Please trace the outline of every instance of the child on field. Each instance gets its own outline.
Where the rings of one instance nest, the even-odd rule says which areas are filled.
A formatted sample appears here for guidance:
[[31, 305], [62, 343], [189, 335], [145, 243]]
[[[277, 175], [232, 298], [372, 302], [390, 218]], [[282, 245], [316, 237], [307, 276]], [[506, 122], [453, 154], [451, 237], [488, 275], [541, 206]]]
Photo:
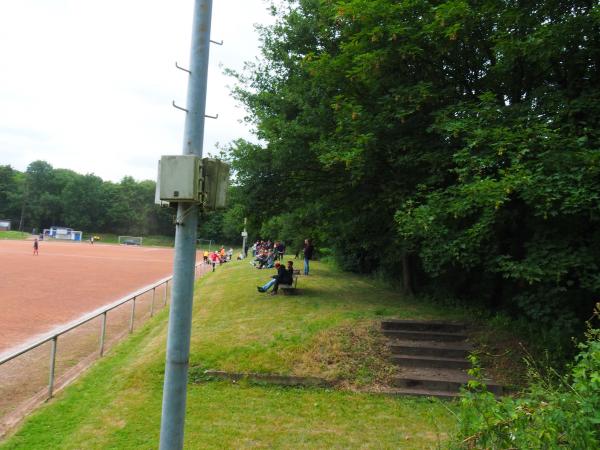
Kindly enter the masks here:
[[220, 260], [219, 256], [216, 251], [210, 255], [210, 258], [212, 263], [213, 273], [215, 270], [217, 261], [221, 261]]
[[37, 238], [35, 238], [33, 245], [33, 255], [39, 255], [38, 251], [39, 249], [39, 243]]

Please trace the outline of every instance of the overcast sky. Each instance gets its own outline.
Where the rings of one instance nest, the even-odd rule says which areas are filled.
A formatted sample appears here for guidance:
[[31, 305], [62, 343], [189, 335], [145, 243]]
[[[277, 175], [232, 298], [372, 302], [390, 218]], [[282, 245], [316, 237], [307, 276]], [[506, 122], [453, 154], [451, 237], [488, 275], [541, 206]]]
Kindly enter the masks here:
[[[186, 107], [187, 75], [174, 67], [175, 60], [184, 67], [188, 66], [194, 0], [106, 0], [93, 2], [88, 0], [5, 0], [0, 3], [0, 163], [24, 171], [29, 163], [41, 158], [56, 168], [67, 168], [83, 174], [92, 172], [105, 180], [118, 181], [128, 174], [139, 180], [156, 178], [156, 164], [161, 155], [182, 153], [184, 113], [171, 107], [171, 101]], [[223, 46], [211, 45], [206, 114], [219, 115], [217, 120], [206, 119], [204, 155], [215, 151], [215, 143], [225, 144], [239, 137], [252, 138], [248, 127], [240, 122], [245, 112], [230, 96], [231, 79], [223, 75], [220, 65], [240, 69], [244, 61], [253, 60], [258, 54], [258, 37], [252, 25], [272, 22], [264, 0], [213, 0], [212, 39], [225, 42]]]

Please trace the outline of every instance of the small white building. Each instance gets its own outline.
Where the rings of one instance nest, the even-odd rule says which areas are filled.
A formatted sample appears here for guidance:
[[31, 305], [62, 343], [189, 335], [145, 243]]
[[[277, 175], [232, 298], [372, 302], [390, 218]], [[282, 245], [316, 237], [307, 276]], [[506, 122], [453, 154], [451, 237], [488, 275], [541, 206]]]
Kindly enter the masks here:
[[71, 228], [53, 226], [49, 229], [45, 229], [43, 233], [44, 237], [48, 237], [56, 239], [67, 240], [82, 241], [82, 231], [75, 231]]

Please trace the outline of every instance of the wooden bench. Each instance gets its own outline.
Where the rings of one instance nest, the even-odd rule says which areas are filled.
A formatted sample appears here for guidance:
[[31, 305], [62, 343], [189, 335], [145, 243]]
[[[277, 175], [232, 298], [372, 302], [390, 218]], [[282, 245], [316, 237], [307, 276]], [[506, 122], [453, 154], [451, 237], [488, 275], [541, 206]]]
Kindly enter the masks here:
[[279, 285], [279, 289], [281, 289], [284, 295], [292, 295], [297, 294], [297, 284], [300, 273], [300, 270], [293, 269], [293, 283], [291, 284], [281, 284]]

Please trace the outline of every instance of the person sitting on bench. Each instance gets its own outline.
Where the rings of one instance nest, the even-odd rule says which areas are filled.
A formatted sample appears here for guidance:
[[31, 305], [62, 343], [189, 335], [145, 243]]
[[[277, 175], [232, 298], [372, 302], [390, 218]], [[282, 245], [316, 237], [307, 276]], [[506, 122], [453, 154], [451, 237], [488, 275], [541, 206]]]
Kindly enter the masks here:
[[277, 274], [273, 275], [272, 279], [268, 281], [265, 285], [261, 286], [257, 286], [258, 292], [267, 292], [270, 287], [273, 286], [273, 290], [270, 295], [277, 295], [279, 284], [291, 284], [293, 281], [293, 264], [290, 260], [288, 263], [288, 270], [284, 267], [278, 262], [275, 263], [275, 267], [277, 270]]

